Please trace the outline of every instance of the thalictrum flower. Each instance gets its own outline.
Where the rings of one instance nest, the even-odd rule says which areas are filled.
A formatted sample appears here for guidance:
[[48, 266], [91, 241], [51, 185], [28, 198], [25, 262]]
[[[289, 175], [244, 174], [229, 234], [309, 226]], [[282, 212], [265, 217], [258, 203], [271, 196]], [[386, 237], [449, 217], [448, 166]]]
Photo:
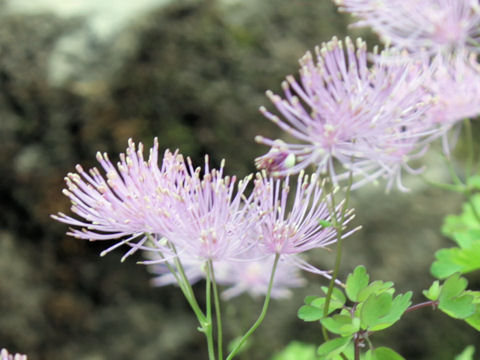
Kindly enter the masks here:
[[[260, 237], [259, 244], [260, 251], [266, 254], [278, 255], [282, 258], [306, 270], [326, 275], [326, 273], [318, 270], [301, 259], [290, 256], [302, 253], [315, 248], [326, 248], [337, 241], [337, 228], [344, 228], [353, 218], [353, 211], [344, 209], [344, 202], [334, 206], [332, 200], [332, 194], [325, 193], [322, 185], [318, 183], [318, 178], [314, 173], [311, 177], [304, 175], [303, 170], [299, 175], [292, 203], [289, 207], [290, 180], [288, 176], [285, 180], [274, 179], [267, 176], [265, 172], [257, 174], [254, 191], [256, 204], [263, 215], [261, 220], [258, 224]], [[342, 238], [348, 236], [357, 229], [343, 233]], [[323, 226], [322, 222], [337, 224], [333, 226]]]
[[335, 0], [341, 11], [348, 11], [360, 19], [355, 26], [370, 26], [386, 42], [400, 48], [405, 48], [414, 53], [424, 49], [432, 53], [449, 52], [455, 49], [461, 49], [467, 46], [472, 48], [478, 46], [478, 40], [480, 33], [480, 8], [478, 0]]
[[[383, 177], [389, 180], [399, 177], [399, 171], [419, 149], [421, 140], [432, 134], [430, 123], [425, 120], [425, 113], [429, 106], [429, 96], [423, 86], [422, 66], [419, 62], [401, 61], [407, 55], [387, 51], [375, 56], [375, 62], [369, 66], [365, 43], [358, 38], [356, 46], [346, 37], [345, 46], [336, 38], [316, 49], [316, 58], [309, 51], [300, 61], [300, 83], [292, 75], [282, 84], [285, 100], [271, 92], [266, 93], [283, 117], [279, 117], [262, 107], [260, 112], [296, 139], [297, 143], [287, 143], [258, 136], [256, 140], [272, 147], [272, 151], [257, 159], [257, 166], [272, 170], [272, 175], [283, 176], [295, 173], [310, 165], [315, 165], [321, 173], [328, 172], [334, 182], [347, 177], [350, 171], [354, 177], [361, 177], [353, 187]], [[345, 172], [337, 176], [334, 164], [334, 159], [342, 164]]]
[[125, 256], [129, 255], [142, 246], [147, 238], [144, 234], [162, 232], [158, 227], [158, 219], [166, 215], [181, 177], [185, 172], [183, 158], [177, 152], [173, 153], [166, 151], [163, 160], [162, 167], [158, 168], [158, 142], [156, 138], [147, 162], [143, 158], [143, 146], [140, 142], [137, 150], [135, 144], [130, 139], [126, 154], [120, 154], [120, 160], [116, 169], [106, 154], [97, 153], [97, 159], [105, 172], [105, 177], [96, 167], [87, 172], [79, 165], [76, 166], [77, 173], [69, 173], [65, 179], [67, 187], [63, 192], [72, 202], [71, 210], [81, 219], [77, 219], [61, 213], [52, 216], [54, 219], [74, 226], [67, 234], [80, 239], [87, 239], [91, 241], [104, 240], [117, 240], [116, 244], [105, 250], [102, 255], [124, 244], [129, 244], [132, 248]]
[[224, 160], [219, 169], [210, 169], [208, 157], [206, 155], [204, 168], [194, 168], [190, 159], [187, 159], [187, 172], [178, 191], [178, 201], [173, 202], [168, 216], [162, 219], [164, 224], [162, 233], [177, 249], [180, 254], [184, 252], [190, 256], [205, 261], [212, 260], [216, 261], [235, 258], [248, 250], [251, 238], [250, 234], [256, 221], [255, 214], [251, 215], [249, 205], [251, 198], [244, 195], [251, 176], [245, 178], [236, 184], [236, 177], [224, 176]]

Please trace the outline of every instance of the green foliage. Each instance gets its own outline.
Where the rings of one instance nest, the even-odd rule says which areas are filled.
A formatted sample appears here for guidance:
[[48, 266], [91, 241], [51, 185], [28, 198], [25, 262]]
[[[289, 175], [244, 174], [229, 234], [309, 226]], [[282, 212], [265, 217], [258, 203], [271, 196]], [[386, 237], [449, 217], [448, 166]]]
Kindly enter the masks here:
[[467, 291], [468, 281], [457, 273], [448, 278], [441, 286], [439, 281], [435, 281], [428, 290], [423, 291], [423, 293], [429, 300], [438, 302], [438, 308], [445, 313], [450, 316], [457, 319], [464, 319], [473, 327], [478, 330], [480, 330], [480, 292], [476, 291]]
[[[464, 204], [462, 213], [459, 215], [450, 215], [446, 217], [442, 230], [444, 234], [452, 239], [459, 247], [438, 250], [435, 255], [436, 260], [432, 265], [431, 270], [432, 274], [438, 278], [443, 279], [457, 272], [466, 273], [480, 269], [480, 222], [478, 218], [480, 211], [480, 194], [471, 197], [469, 202]], [[478, 179], [474, 179], [473, 183], [477, 185]]]
[[360, 265], [355, 268], [353, 273], [348, 275], [346, 283], [346, 292], [349, 299], [354, 302], [358, 300], [358, 294], [368, 285], [369, 281], [369, 276], [366, 271], [365, 267]]
[[[324, 307], [326, 299], [325, 297], [315, 296], [307, 296], [304, 301], [305, 305], [300, 308], [298, 312], [298, 317], [303, 320], [308, 322], [320, 320], [324, 317]], [[330, 300], [328, 315], [334, 311], [343, 307], [346, 301], [346, 297], [340, 289], [334, 287], [333, 291], [331, 301]], [[326, 286], [322, 288], [326, 295], [327, 290]]]
[[338, 314], [322, 319], [321, 322], [324, 327], [331, 332], [343, 336], [349, 336], [355, 333], [360, 330], [360, 319], [355, 317], [352, 318], [348, 313], [342, 311], [342, 314]]
[[316, 346], [314, 345], [308, 344], [296, 341], [293, 341], [284, 349], [280, 352], [274, 355], [270, 360], [317, 360], [317, 355], [316, 357], [315, 352]]
[[454, 318], [460, 319], [464, 319], [474, 314], [476, 309], [474, 302], [474, 296], [465, 292], [468, 284], [467, 280], [458, 274], [455, 274], [447, 279], [443, 285], [439, 295], [439, 309]]
[[454, 358], [454, 360], [474, 360], [473, 356], [475, 351], [475, 348], [472, 346], [468, 346], [463, 352]]
[[[353, 358], [354, 344], [352, 340], [356, 334], [362, 342], [373, 333], [390, 327], [398, 321], [411, 304], [412, 292], [394, 296], [395, 290], [392, 282], [374, 281], [369, 283], [370, 277], [364, 266], [358, 266], [348, 275], [345, 288], [346, 296], [341, 289], [335, 287], [332, 292], [331, 303], [329, 307], [328, 316], [323, 316], [323, 309], [326, 301], [326, 297], [309, 296], [305, 298], [305, 305], [300, 308], [299, 317], [306, 321], [314, 321], [319, 320], [324, 328], [330, 332], [340, 336], [324, 343], [318, 349], [318, 354], [321, 359], [334, 360], [349, 359]], [[403, 358], [392, 350], [380, 347], [362, 354], [361, 359], [395, 360]], [[447, 286], [445, 298], [457, 298], [446, 296], [455, 292], [454, 281]], [[328, 289], [322, 286], [322, 291], [327, 295]], [[435, 294], [435, 285], [431, 291], [430, 293]], [[347, 298], [351, 303], [347, 303]]]
[[349, 336], [347, 337], [341, 337], [330, 340], [324, 343], [318, 348], [317, 353], [320, 357], [320, 359], [325, 360], [332, 360], [336, 358], [339, 354], [343, 352], [352, 340], [354, 336]]
[[423, 293], [425, 297], [432, 301], [437, 301], [440, 294], [440, 290], [441, 290], [439, 280], [435, 281], [434, 282], [428, 290], [424, 290]]
[[404, 294], [399, 295], [393, 299], [391, 293], [383, 292], [378, 295], [374, 294], [370, 295], [361, 308], [361, 323], [363, 329], [371, 331], [378, 331], [389, 327], [396, 323], [411, 304], [411, 299], [412, 293], [408, 292]]

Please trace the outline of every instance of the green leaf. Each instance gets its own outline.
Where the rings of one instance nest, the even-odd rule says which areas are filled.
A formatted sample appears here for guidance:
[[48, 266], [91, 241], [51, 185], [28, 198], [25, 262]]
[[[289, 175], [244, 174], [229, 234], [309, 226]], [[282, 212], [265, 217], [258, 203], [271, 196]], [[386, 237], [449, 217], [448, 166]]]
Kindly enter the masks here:
[[300, 319], [305, 321], [308, 322], [315, 321], [319, 320], [324, 317], [323, 314], [323, 307], [321, 308], [309, 305], [304, 305], [298, 310], [298, 314], [297, 314]]
[[280, 352], [274, 355], [270, 360], [316, 360], [317, 358], [315, 352], [316, 345], [308, 344], [296, 341], [293, 341], [286, 347]]
[[404, 360], [406, 359], [393, 350], [389, 348], [385, 347], [379, 347], [374, 350], [372, 360]]
[[465, 319], [469, 317], [475, 313], [476, 307], [473, 303], [474, 297], [467, 294], [463, 294], [463, 295], [451, 298], [444, 299], [439, 302], [439, 309], [446, 313], [450, 316], [454, 318], [461, 319]]
[[448, 278], [444, 283], [439, 297], [439, 300], [450, 298], [458, 296], [464, 292], [468, 285], [468, 281], [457, 273]]
[[464, 292], [468, 284], [467, 280], [457, 273], [448, 278], [444, 283], [441, 289], [438, 301], [439, 301], [439, 309], [454, 318], [461, 319], [466, 319], [475, 313], [476, 307], [475, 303], [476, 299], [475, 293]]
[[306, 296], [304, 300], [304, 302], [306, 305], [310, 305], [312, 302], [318, 298], [319, 298], [319, 296], [311, 295], [310, 296]]
[[392, 305], [392, 295], [388, 293], [382, 293], [378, 295], [372, 294], [364, 303], [361, 310], [360, 315], [362, 329], [367, 329], [374, 325], [378, 324], [380, 318], [381, 318], [388, 314]]
[[[334, 287], [332, 293], [332, 299], [338, 302], [339, 303], [345, 304], [346, 300], [346, 297], [341, 289]], [[324, 286], [322, 286], [321, 289], [325, 294], [326, 296], [328, 292], [328, 287]]]
[[325, 318], [321, 320], [322, 325], [328, 330], [333, 333], [338, 334], [342, 336], [347, 336], [352, 335], [360, 329], [360, 320], [357, 318], [353, 318], [351, 316], [342, 314], [338, 314], [331, 317]]
[[388, 314], [378, 319], [377, 324], [371, 326], [370, 329], [372, 331], [377, 331], [385, 329], [391, 326], [398, 321], [411, 304], [412, 291], [402, 294], [401, 294], [394, 298]]
[[480, 269], [480, 240], [476, 240], [468, 245], [468, 247], [462, 248], [456, 248], [442, 249], [436, 252], [435, 257], [437, 258], [431, 267], [431, 273], [436, 277], [441, 279], [449, 276], [457, 272], [464, 274]]
[[352, 274], [348, 275], [346, 283], [346, 292], [348, 297], [351, 301], [358, 302], [358, 295], [360, 291], [367, 287], [369, 281], [369, 277], [364, 266], [360, 265], [355, 268]]
[[467, 346], [462, 353], [455, 357], [454, 360], [474, 360], [473, 357], [475, 350], [475, 348], [474, 347], [470, 345], [471, 346]]
[[352, 341], [353, 335], [348, 337], [341, 337], [330, 340], [322, 344], [317, 350], [317, 354], [325, 359], [331, 359], [335, 356], [341, 353], [348, 345]]
[[359, 292], [357, 297], [359, 302], [365, 301], [371, 294], [377, 294], [377, 295], [383, 292], [387, 292], [393, 295], [394, 291], [393, 287], [394, 283], [392, 282], [375, 281], [371, 283], [366, 287]]
[[476, 312], [472, 315], [465, 319], [465, 320], [467, 323], [478, 331], [480, 331], [480, 306], [477, 305]]
[[453, 240], [458, 244], [460, 248], [466, 248], [470, 247], [473, 243], [479, 240], [480, 240], [480, 229], [467, 229], [469, 230], [454, 233], [452, 236]]
[[[467, 202], [463, 204], [463, 212], [459, 215], [450, 215], [446, 217], [442, 229], [443, 234], [450, 237], [454, 237], [456, 233], [470, 231], [471, 229], [475, 229], [480, 230], [480, 223], [475, 216], [470, 203]], [[472, 195], [471, 200], [477, 212], [480, 212], [480, 194], [477, 194], [473, 196]]]
[[435, 281], [434, 281], [428, 290], [424, 290], [423, 293], [426, 298], [432, 301], [436, 301], [438, 299], [441, 289], [438, 279]]
[[[344, 302], [339, 301], [336, 297], [332, 297], [330, 301], [329, 307], [327, 315], [338, 309], [342, 308], [344, 304]], [[322, 312], [326, 301], [326, 297], [319, 297], [311, 302], [311, 305], [322, 309]]]

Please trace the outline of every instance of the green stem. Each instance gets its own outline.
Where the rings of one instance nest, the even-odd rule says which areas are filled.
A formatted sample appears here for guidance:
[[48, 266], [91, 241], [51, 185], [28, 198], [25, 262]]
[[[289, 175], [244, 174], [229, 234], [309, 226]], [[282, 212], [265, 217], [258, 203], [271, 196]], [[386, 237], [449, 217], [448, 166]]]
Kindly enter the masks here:
[[274, 277], [278, 263], [280, 258], [280, 254], [276, 254], [274, 261], [270, 278], [267, 292], [262, 310], [257, 320], [252, 326], [243, 336], [240, 340], [235, 347], [227, 357], [226, 360], [231, 360], [237, 353], [245, 342], [259, 326], [263, 321], [265, 317], [269, 304], [271, 295], [271, 291], [273, 286]]
[[[165, 260], [165, 264], [169, 270], [175, 278], [181, 290], [190, 306], [194, 312], [199, 322], [202, 326], [205, 322], [205, 315], [198, 304], [196, 299], [192, 288], [185, 273], [182, 265], [178, 257], [178, 256], [174, 256], [174, 266], [171, 265], [169, 261]], [[151, 243], [156, 244], [151, 234], [145, 233]], [[170, 249], [177, 255], [176, 250], [173, 244], [168, 242]], [[160, 255], [164, 260], [165, 258], [160, 251]]]
[[429, 185], [434, 186], [443, 190], [445, 190], [464, 194], [467, 190], [467, 189], [463, 184], [461, 185], [450, 184], [444, 183], [435, 182], [428, 179], [427, 179], [423, 174], [419, 176]]
[[215, 354], [213, 336], [212, 314], [211, 305], [211, 281], [209, 271], [207, 271], [206, 282], [206, 322], [204, 327], [204, 331], [207, 338], [207, 343], [209, 358], [209, 360], [215, 360]]
[[[329, 308], [333, 292], [333, 289], [339, 272], [342, 254], [342, 245], [343, 225], [348, 206], [353, 178], [352, 177], [352, 173], [350, 173], [348, 185], [346, 191], [345, 203], [342, 208], [341, 215], [341, 219], [338, 223], [337, 215], [335, 209], [335, 205], [333, 205], [332, 214], [334, 218], [334, 224], [336, 229], [337, 235], [337, 249], [335, 262], [334, 266], [334, 270], [329, 285], [326, 297], [323, 316], [326, 317], [328, 314]], [[323, 328], [322, 329], [323, 335], [326, 342], [329, 339], [327, 331]], [[333, 195], [332, 197], [332, 203], [333, 201]]]
[[217, 355], [219, 360], [223, 360], [223, 341], [222, 322], [221, 315], [220, 300], [217, 286], [215, 278], [213, 264], [210, 259], [208, 262], [208, 269], [210, 277], [211, 277], [213, 290], [214, 300], [215, 312], [217, 328]]
[[[190, 283], [185, 273], [183, 266], [179, 259], [177, 255], [174, 260], [175, 267], [179, 275], [180, 279], [179, 284], [185, 296], [196, 316], [199, 321], [202, 328], [204, 327], [207, 320], [205, 315], [201, 309], [197, 301]], [[173, 246], [173, 244], [169, 245], [176, 255], [176, 250]]]

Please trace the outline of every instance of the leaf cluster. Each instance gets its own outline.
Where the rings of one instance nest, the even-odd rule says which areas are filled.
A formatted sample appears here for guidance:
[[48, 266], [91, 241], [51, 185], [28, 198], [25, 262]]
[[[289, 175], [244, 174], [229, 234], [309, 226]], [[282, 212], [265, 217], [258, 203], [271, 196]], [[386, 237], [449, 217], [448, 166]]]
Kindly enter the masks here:
[[[364, 266], [359, 266], [347, 277], [345, 291], [334, 287], [329, 307], [325, 309], [327, 301], [325, 296], [309, 296], [305, 298], [305, 304], [298, 311], [299, 318], [305, 321], [319, 321], [326, 330], [339, 336], [324, 343], [316, 350], [320, 359], [330, 360], [345, 359], [353, 359], [355, 346], [368, 342], [370, 349], [361, 357], [366, 360], [395, 360], [404, 358], [391, 349], [384, 347], [372, 348], [369, 338], [372, 334], [390, 327], [398, 321], [411, 304], [412, 292], [395, 295], [395, 290], [392, 282], [374, 281], [370, 283], [370, 277]], [[327, 295], [327, 288], [322, 286], [322, 291]]]
[[465, 320], [466, 322], [480, 332], [480, 291], [475, 291], [467, 290], [468, 281], [457, 273], [448, 278], [441, 286], [438, 280], [433, 283], [428, 290], [423, 291], [424, 296], [435, 303], [442, 312], [453, 318]]

